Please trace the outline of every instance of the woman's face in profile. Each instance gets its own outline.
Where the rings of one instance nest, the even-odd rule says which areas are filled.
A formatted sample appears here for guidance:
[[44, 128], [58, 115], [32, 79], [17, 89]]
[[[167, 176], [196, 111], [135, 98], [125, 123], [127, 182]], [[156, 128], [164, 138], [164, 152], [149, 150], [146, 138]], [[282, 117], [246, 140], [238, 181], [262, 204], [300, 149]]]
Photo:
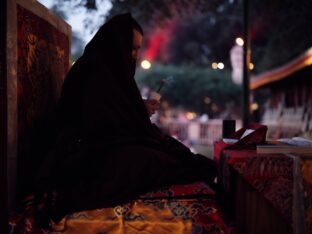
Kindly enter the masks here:
[[143, 36], [142, 35], [138, 30], [134, 29], [133, 32], [133, 41], [132, 52], [132, 56], [133, 60], [135, 60], [136, 61], [139, 57], [139, 51], [142, 45]]

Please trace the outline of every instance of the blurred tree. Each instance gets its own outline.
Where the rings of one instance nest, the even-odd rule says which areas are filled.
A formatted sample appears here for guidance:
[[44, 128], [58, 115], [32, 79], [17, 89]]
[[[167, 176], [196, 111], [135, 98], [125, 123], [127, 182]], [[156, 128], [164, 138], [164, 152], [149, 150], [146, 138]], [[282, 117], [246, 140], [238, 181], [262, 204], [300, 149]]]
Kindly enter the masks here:
[[[200, 112], [219, 113], [224, 110], [229, 102], [238, 104], [240, 99], [239, 88], [230, 81], [230, 73], [229, 52], [237, 36], [242, 36], [242, 21], [243, 17], [242, 6], [243, 0], [174, 0], [170, 1], [160, 0], [110, 0], [112, 7], [110, 11], [102, 14], [104, 18], [129, 11], [144, 27], [146, 40], [144, 56], [151, 57], [153, 63], [158, 62], [168, 66], [153, 66], [153, 70], [143, 71], [138, 71], [138, 82], [142, 85], [145, 81], [150, 87], [156, 81], [152, 77], [165, 77], [172, 76], [177, 80], [175, 88], [169, 91], [163, 90], [164, 97], [168, 99], [172, 105], [183, 105], [188, 108], [196, 110]], [[260, 73], [281, 65], [308, 49], [312, 44], [312, 0], [285, 0], [281, 1], [263, 0], [249, 0], [250, 5], [249, 18], [251, 46], [251, 59], [255, 66], [253, 73]], [[99, 26], [89, 19], [103, 2], [108, 0], [55, 0], [56, 9], [68, 2], [72, 3], [71, 8], [85, 8], [89, 14], [85, 21], [85, 27], [94, 30]], [[221, 61], [226, 64], [224, 71], [207, 69], [211, 63]], [[202, 101], [206, 96], [212, 100], [208, 104]]]
[[[180, 21], [180, 30], [177, 30], [170, 47], [172, 59], [172, 62], [176, 64], [190, 64], [205, 67], [210, 66], [212, 62], [218, 62], [222, 61], [228, 69], [230, 67], [229, 52], [232, 46], [236, 36], [241, 35], [241, 18], [233, 16], [231, 21], [226, 17], [222, 16], [223, 14], [227, 14], [225, 9], [221, 14], [217, 12], [211, 12], [207, 14], [202, 13], [198, 13], [186, 16], [183, 20]], [[235, 7], [239, 11], [239, 5]]]
[[56, 5], [56, 4], [52, 6], [51, 11], [53, 11], [56, 15], [65, 20], [69, 19], [68, 18], [68, 17], [65, 11], [58, 6], [60, 5]]
[[[149, 40], [154, 36], [153, 32], [159, 25], [169, 38], [168, 45], [164, 45], [166, 51], [162, 51], [167, 55], [160, 54], [155, 58], [160, 62], [166, 62], [173, 63], [177, 65], [190, 64], [200, 66], [210, 66], [211, 62], [218, 61], [222, 61], [229, 66], [229, 51], [234, 41], [235, 37], [241, 34], [242, 17], [240, 17], [241, 13], [241, 5], [238, 0], [231, 0], [227, 1], [221, 0], [208, 1], [198, 0], [177, 0], [169, 2], [164, 0], [148, 1], [129, 0], [127, 1], [112, 1], [113, 5], [109, 15], [130, 11], [139, 21], [143, 23], [147, 33], [147, 40]], [[168, 29], [168, 27], [174, 27], [174, 29]]]
[[291, 0], [276, 1], [268, 0], [254, 0], [250, 2], [250, 23], [252, 60], [256, 63], [256, 72], [260, 72], [280, 66], [284, 64], [305, 51], [312, 46], [312, 0], [299, 0], [295, 1]]
[[226, 109], [227, 103], [231, 102], [235, 105], [239, 107], [241, 87], [232, 82], [229, 71], [223, 70], [216, 70], [200, 68], [192, 66], [179, 66], [155, 64], [150, 70], [146, 70], [138, 69], [136, 76], [137, 84], [142, 88], [146, 86], [155, 91], [159, 85], [160, 80], [165, 80], [165, 85], [161, 92], [162, 96], [162, 99], [168, 101], [173, 106], [181, 106], [187, 109], [201, 113], [207, 113], [211, 117], [216, 117]]
[[79, 32], [74, 32], [76, 31], [72, 32], [72, 40], [71, 42], [72, 46], [71, 51], [71, 55], [72, 61], [75, 61], [81, 56], [83, 47], [84, 46], [84, 42], [79, 34]]
[[[81, 35], [79, 35], [79, 32], [74, 31], [72, 32], [71, 45], [71, 57], [72, 61], [76, 61], [77, 59], [82, 53], [84, 42], [82, 39]], [[61, 18], [65, 20], [68, 20], [68, 17], [66, 12], [65, 9], [60, 7], [60, 5], [53, 5], [51, 9], [53, 12]]]
[[[135, 18], [139, 20], [143, 25], [146, 30], [146, 35], [149, 36], [157, 26], [163, 27], [167, 20], [173, 20], [178, 21], [179, 30], [174, 34], [170, 35], [171, 41], [169, 48], [170, 62], [177, 64], [186, 64], [188, 63], [203, 66], [208, 64], [212, 61], [224, 61], [228, 65], [229, 49], [233, 44], [235, 37], [241, 35], [242, 15], [242, 0], [175, 0], [170, 2], [163, 0], [111, 0], [112, 7], [108, 15], [109, 17], [116, 14], [126, 12], [131, 12]], [[276, 1], [268, 0], [249, 0], [250, 4], [250, 25], [252, 60], [255, 65], [255, 73], [264, 71], [283, 64], [304, 51], [311, 46], [312, 40], [312, 0], [299, 0], [295, 1], [291, 0]], [[53, 10], [59, 9], [67, 3], [71, 2], [71, 9], [82, 7], [87, 8], [91, 16], [93, 11], [97, 10], [104, 1], [108, 2], [109, 0], [55, 0]], [[92, 21], [86, 19], [85, 23], [88, 28], [92, 27]], [[66, 16], [66, 12], [62, 12], [63, 16]], [[106, 17], [106, 13], [103, 13], [103, 17]], [[168, 63], [168, 56], [164, 56], [167, 60]]]
[[[131, 12], [133, 16], [142, 24], [146, 32], [145, 35], [148, 42], [153, 35], [155, 28], [159, 27], [165, 30], [167, 21], [174, 21], [178, 28], [175, 34], [169, 34], [170, 40], [163, 51], [167, 55], [158, 54], [157, 60], [161, 62], [168, 62], [176, 64], [192, 64], [201, 66], [205, 66], [215, 60], [228, 62], [229, 54], [229, 48], [232, 46], [235, 35], [240, 34], [241, 17], [237, 16], [240, 9], [239, 0], [212, 0], [208, 1], [202, 0], [177, 0], [169, 2], [164, 0], [143, 1], [141, 0], [111, 0], [112, 7], [108, 14], [103, 13], [103, 16], [108, 18], [116, 14], [127, 12]], [[87, 9], [92, 19], [92, 14], [104, 0], [56, 0], [52, 9], [57, 13], [61, 12], [66, 14], [64, 11], [64, 6], [70, 6], [69, 12], [83, 7]], [[84, 22], [89, 31], [94, 31], [99, 26], [94, 24], [88, 15]]]

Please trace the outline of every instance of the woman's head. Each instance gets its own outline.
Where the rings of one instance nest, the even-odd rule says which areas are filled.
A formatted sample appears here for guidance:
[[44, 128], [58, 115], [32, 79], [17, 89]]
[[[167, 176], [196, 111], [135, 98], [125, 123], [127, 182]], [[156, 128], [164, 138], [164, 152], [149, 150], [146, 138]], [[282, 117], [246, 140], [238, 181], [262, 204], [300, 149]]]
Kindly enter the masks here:
[[90, 61], [101, 66], [105, 66], [111, 69], [115, 70], [119, 70], [123, 69], [129, 75], [134, 75], [135, 67], [139, 49], [142, 43], [143, 32], [142, 28], [138, 23], [129, 13], [114, 16], [103, 25], [98, 31], [92, 39], [87, 45], [84, 52], [83, 56], [85, 60]]
[[121, 100], [124, 96], [126, 101], [129, 105], [125, 107], [133, 110], [136, 116], [144, 118], [149, 123], [149, 117], [141, 97], [141, 95], [134, 79], [136, 65], [136, 61], [138, 58], [138, 52], [142, 43], [143, 31], [140, 25], [134, 20], [130, 14], [121, 14], [113, 17], [104, 24], [98, 31], [86, 47], [83, 55], [73, 66], [67, 80], [67, 84], [74, 80], [73, 82], [77, 82], [77, 89], [82, 90], [89, 80], [96, 81], [100, 80], [101, 82], [105, 79], [104, 86], [100, 85], [104, 93], [108, 88], [110, 93], [114, 89], [114, 94]]
[[133, 60], [136, 61], [139, 57], [139, 51], [142, 46], [143, 35], [138, 30], [134, 28], [133, 30], [133, 34], [132, 49], [131, 55]]
[[[113, 54], [128, 53], [128, 56], [131, 57], [134, 36], [138, 39], [139, 35], [143, 36], [143, 31], [140, 25], [132, 18], [131, 14], [127, 13], [128, 14], [123, 14], [117, 15], [113, 17], [104, 24], [98, 31], [92, 39], [87, 45], [85, 49], [85, 53], [87, 54], [91, 52], [94, 53], [104, 53], [109, 56]], [[134, 35], [134, 30], [136, 33]]]
[[128, 13], [128, 15], [130, 15], [131, 19], [131, 21], [133, 29], [137, 30], [142, 36], [144, 35], [142, 27], [138, 24], [138, 22], [131, 17], [131, 14]]

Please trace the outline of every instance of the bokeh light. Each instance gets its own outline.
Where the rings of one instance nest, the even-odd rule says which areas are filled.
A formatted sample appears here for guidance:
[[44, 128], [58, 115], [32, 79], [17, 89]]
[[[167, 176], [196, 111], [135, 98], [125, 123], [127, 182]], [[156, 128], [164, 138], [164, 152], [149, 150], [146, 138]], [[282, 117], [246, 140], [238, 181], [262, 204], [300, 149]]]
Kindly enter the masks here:
[[214, 69], [217, 69], [218, 68], [218, 64], [215, 62], [213, 62], [211, 66], [213, 70]]
[[238, 39], [237, 37], [235, 41], [237, 45], [242, 46], [244, 45], [244, 40], [240, 37], [238, 37]]
[[224, 64], [221, 62], [220, 61], [217, 65], [218, 69], [224, 69]]
[[141, 67], [144, 69], [150, 69], [151, 67], [151, 63], [147, 60], [143, 60], [141, 63]]
[[189, 120], [191, 120], [195, 118], [196, 118], [196, 113], [192, 112], [187, 112], [186, 114], [186, 118]]

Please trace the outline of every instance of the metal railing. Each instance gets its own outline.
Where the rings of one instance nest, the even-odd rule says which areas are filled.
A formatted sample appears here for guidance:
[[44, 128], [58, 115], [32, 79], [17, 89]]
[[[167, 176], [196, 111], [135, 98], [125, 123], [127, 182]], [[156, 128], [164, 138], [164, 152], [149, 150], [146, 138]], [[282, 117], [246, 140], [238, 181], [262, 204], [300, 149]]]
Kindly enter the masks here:
[[[161, 128], [166, 129], [166, 132], [171, 135], [182, 141], [186, 141], [190, 142], [194, 144], [213, 145], [214, 142], [222, 138], [222, 119], [211, 119], [206, 122], [194, 121], [185, 122], [173, 121], [170, 122], [165, 125], [161, 126]], [[236, 119], [236, 129], [241, 128], [241, 121]]]

